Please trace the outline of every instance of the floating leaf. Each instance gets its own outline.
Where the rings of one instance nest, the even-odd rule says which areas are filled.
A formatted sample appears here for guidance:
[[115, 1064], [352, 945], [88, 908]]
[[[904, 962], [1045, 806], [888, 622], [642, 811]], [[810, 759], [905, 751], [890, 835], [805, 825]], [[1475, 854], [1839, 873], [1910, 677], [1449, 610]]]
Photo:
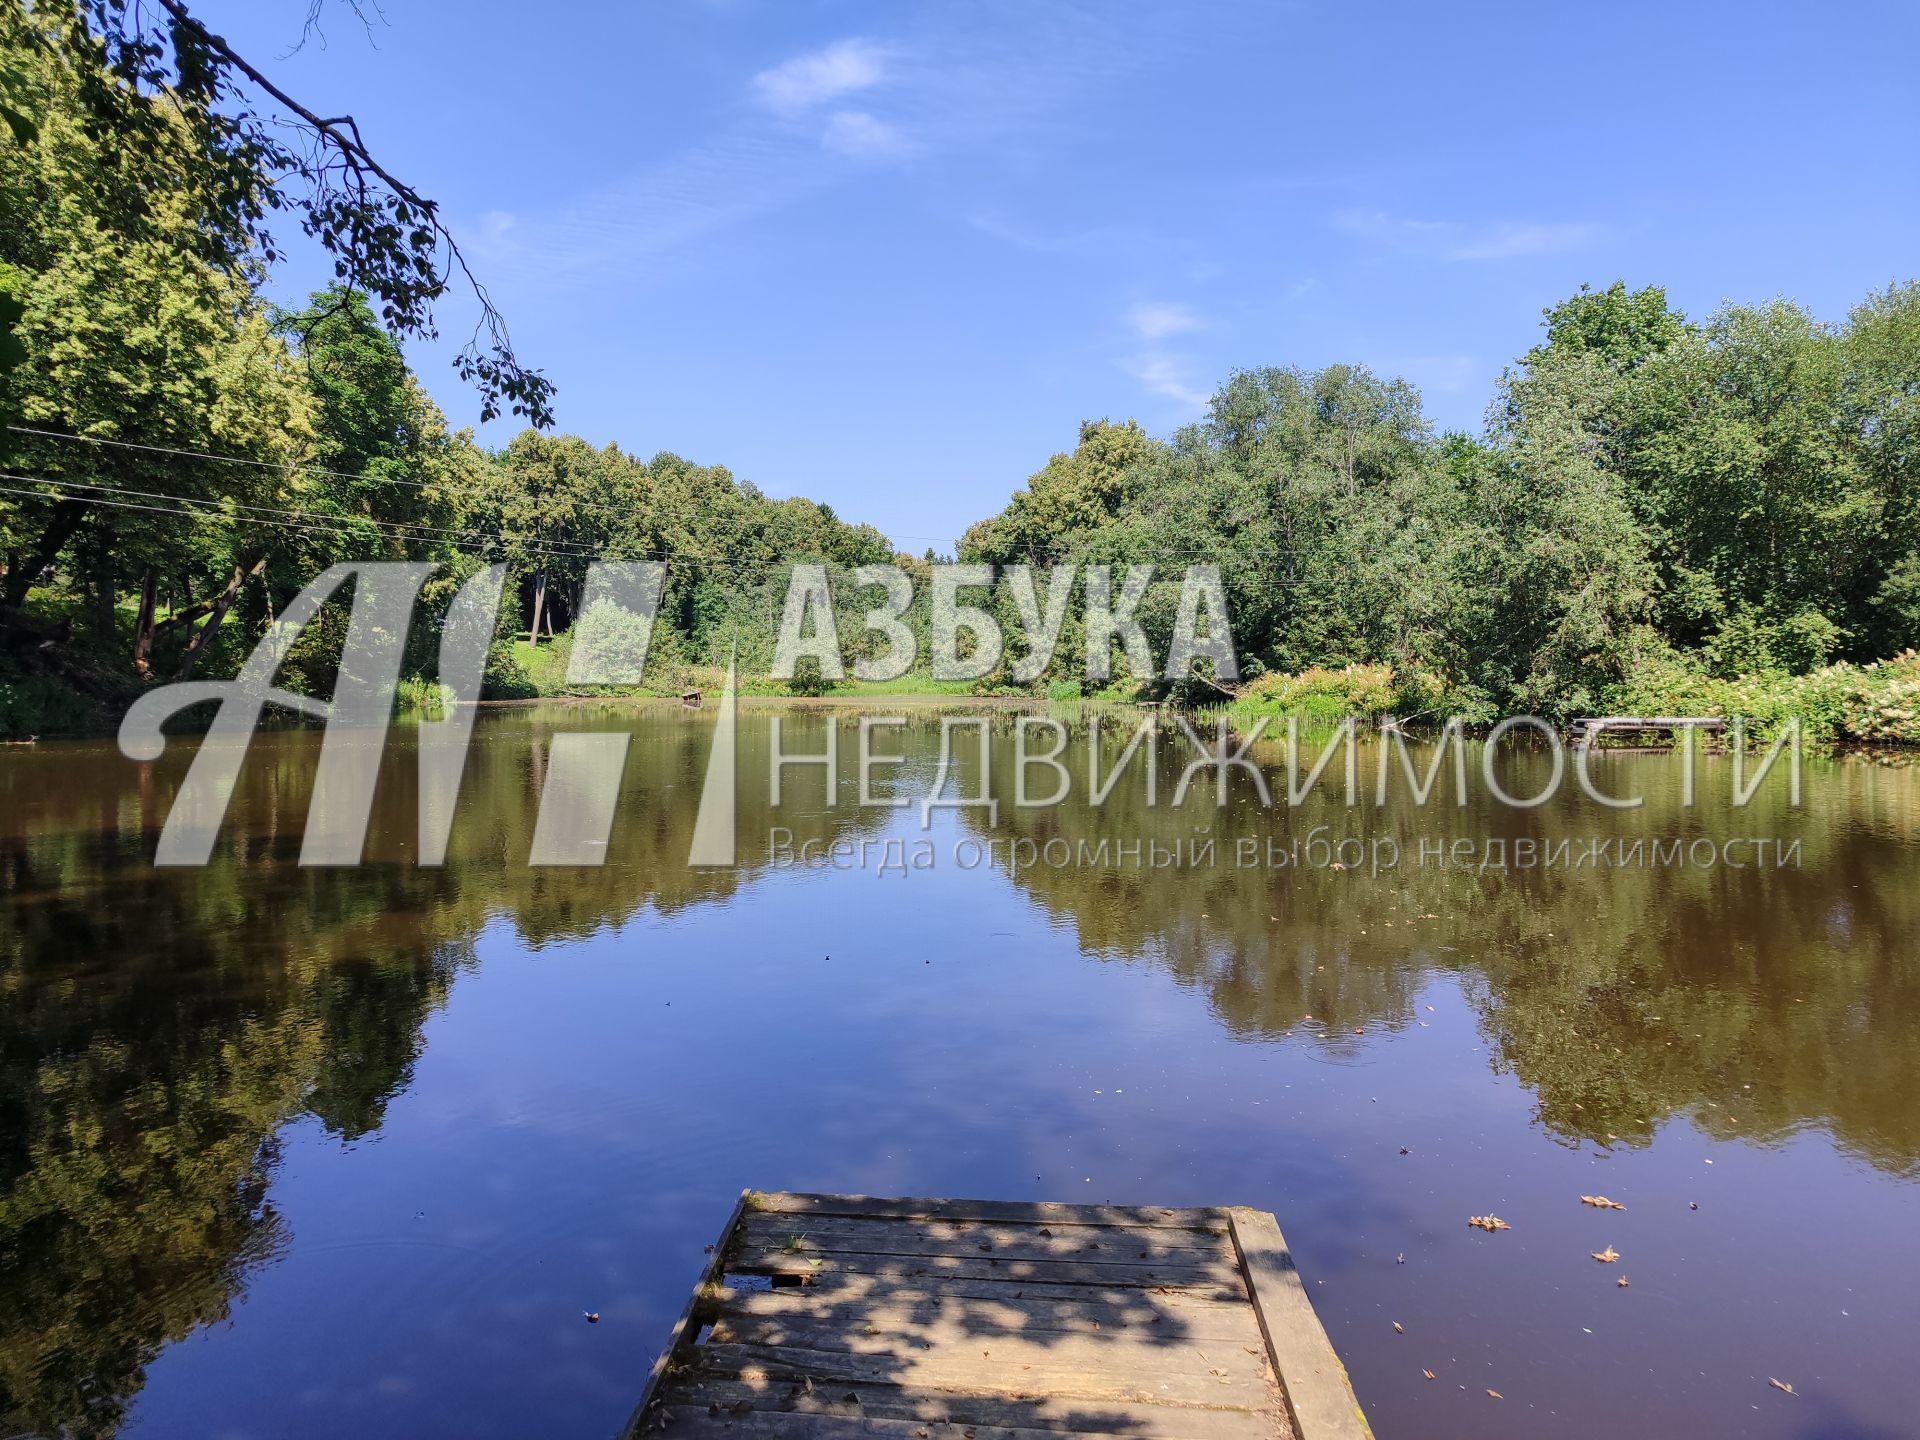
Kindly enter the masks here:
[[1605, 1250], [1598, 1252], [1592, 1252], [1592, 1258], [1601, 1263], [1614, 1263], [1621, 1257], [1610, 1245]]
[[1791, 1395], [1796, 1393], [1792, 1384], [1780, 1380], [1776, 1378], [1769, 1377], [1769, 1383], [1772, 1387]]
[[1425, 1379], [1431, 1381], [1437, 1379], [1436, 1374], [1432, 1370], [1423, 1368], [1422, 1372]]
[[1584, 1195], [1580, 1197], [1583, 1204], [1593, 1207], [1605, 1209], [1622, 1210], [1626, 1208], [1624, 1204], [1603, 1196]]
[[1486, 1394], [1491, 1398], [1499, 1400], [1504, 1398], [1502, 1394], [1496, 1390], [1488, 1387]]
[[1393, 1328], [1396, 1334], [1404, 1334], [1404, 1329], [1400, 1322], [1393, 1322]]
[[1490, 1232], [1506, 1230], [1512, 1228], [1508, 1223], [1496, 1216], [1488, 1215], [1470, 1217], [1468, 1221], [1469, 1226]]
[[1616, 1282], [1618, 1287], [1623, 1288], [1627, 1288], [1629, 1284], [1627, 1277], [1621, 1276]]

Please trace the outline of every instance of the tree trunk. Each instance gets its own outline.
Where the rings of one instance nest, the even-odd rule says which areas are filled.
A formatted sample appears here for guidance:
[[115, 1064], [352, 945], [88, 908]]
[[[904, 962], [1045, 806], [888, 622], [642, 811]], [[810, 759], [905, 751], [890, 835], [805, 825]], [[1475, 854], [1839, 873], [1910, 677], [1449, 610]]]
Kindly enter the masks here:
[[157, 573], [150, 566], [144, 574], [134, 636], [133, 663], [143, 678], [149, 674], [157, 597]]
[[62, 548], [78, 529], [89, 508], [84, 502], [63, 502], [56, 505], [53, 519], [38, 546], [16, 570], [10, 571], [0, 592], [0, 610], [9, 616], [18, 610], [41, 571], [54, 562]]
[[543, 565], [537, 572], [534, 592], [532, 622], [529, 634], [530, 642], [537, 645], [545, 606], [546, 578], [546, 570]]
[[96, 553], [92, 567], [92, 593], [93, 613], [91, 625], [96, 642], [105, 650], [111, 652], [117, 646], [116, 585], [110, 547], [103, 542]]
[[194, 635], [188, 646], [175, 676], [176, 681], [187, 679], [199, 655], [225, 617], [239, 593], [244, 580], [264, 569], [266, 562], [264, 556], [249, 569], [237, 564], [224, 591], [213, 603], [211, 611], [205, 623]]

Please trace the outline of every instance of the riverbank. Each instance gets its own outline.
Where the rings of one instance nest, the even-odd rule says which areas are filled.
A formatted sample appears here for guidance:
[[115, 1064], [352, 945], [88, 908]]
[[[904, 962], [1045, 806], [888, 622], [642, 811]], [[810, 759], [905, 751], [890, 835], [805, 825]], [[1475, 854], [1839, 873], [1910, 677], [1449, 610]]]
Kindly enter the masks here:
[[[1772, 740], [1792, 719], [1800, 720], [1803, 743], [1826, 748], [1920, 745], [1920, 654], [1912, 650], [1869, 664], [1836, 663], [1799, 675], [1773, 671], [1729, 677], [1709, 674], [1694, 656], [1669, 650], [1645, 661], [1596, 697], [1592, 714], [1685, 715], [1739, 721], [1755, 740]], [[1238, 724], [1293, 717], [1310, 724], [1333, 725], [1350, 718], [1373, 724], [1390, 717], [1408, 724], [1457, 716], [1477, 725], [1496, 719], [1481, 698], [1458, 692], [1434, 672], [1381, 665], [1309, 668], [1297, 674], [1274, 673], [1257, 677], [1225, 708]]]

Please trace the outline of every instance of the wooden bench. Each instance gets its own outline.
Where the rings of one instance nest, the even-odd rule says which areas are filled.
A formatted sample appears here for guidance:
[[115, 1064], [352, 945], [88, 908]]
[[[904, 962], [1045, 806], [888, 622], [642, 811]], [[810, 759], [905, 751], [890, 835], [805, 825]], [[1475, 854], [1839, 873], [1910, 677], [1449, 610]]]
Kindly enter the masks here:
[[1271, 1214], [1243, 1208], [1177, 1209], [747, 1192], [737, 1204], [692, 1295], [656, 1361], [624, 1437], [900, 1437], [904, 1440], [1059, 1440], [1063, 1434], [1142, 1437], [1146, 1440], [1367, 1440], [1371, 1433]]

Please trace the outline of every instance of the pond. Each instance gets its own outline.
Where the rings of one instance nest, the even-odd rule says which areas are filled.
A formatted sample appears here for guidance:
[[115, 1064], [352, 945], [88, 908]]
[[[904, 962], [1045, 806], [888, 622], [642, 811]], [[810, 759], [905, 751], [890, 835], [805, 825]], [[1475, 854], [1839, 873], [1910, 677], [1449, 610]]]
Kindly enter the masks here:
[[[363, 865], [327, 870], [297, 863], [320, 734], [292, 728], [257, 737], [209, 866], [157, 870], [153, 848], [194, 742], [138, 765], [107, 741], [0, 750], [0, 1432], [202, 1436], [613, 1436], [741, 1187], [1271, 1209], [1380, 1436], [1888, 1436], [1915, 1433], [1920, 1297], [1920, 788], [1915, 771], [1857, 758], [1806, 759], [1800, 805], [1777, 773], [1736, 810], [1725, 757], [1701, 757], [1689, 807], [1678, 757], [1599, 756], [1602, 788], [1646, 798], [1628, 811], [1570, 795], [1529, 810], [1495, 800], [1472, 753], [1468, 794], [1374, 804], [1377, 744], [1359, 747], [1360, 803], [1339, 796], [1338, 760], [1303, 806], [1262, 808], [1243, 773], [1221, 809], [1211, 773], [1171, 803], [1193, 748], [1175, 732], [1157, 740], [1158, 803], [1147, 804], [1143, 745], [1097, 808], [1083, 774], [1088, 752], [1111, 769], [1137, 717], [1068, 712], [1071, 793], [1057, 806], [1016, 806], [1014, 716], [985, 717], [996, 807], [863, 805], [854, 711], [749, 705], [738, 720], [737, 867], [687, 865], [715, 714], [644, 704], [504, 709], [477, 723], [445, 867], [416, 865], [415, 731], [392, 735]], [[581, 729], [632, 733], [604, 865], [527, 866], [552, 736]], [[871, 733], [876, 790], [920, 799], [937, 779], [942, 721], [920, 709]], [[1487, 767], [1512, 795], [1538, 791], [1551, 756], [1514, 744]], [[786, 754], [840, 754], [832, 805], [823, 766], [787, 766], [778, 810], [766, 784], [776, 719]], [[977, 794], [980, 755], [963, 727], [946, 796]], [[1348, 838], [1343, 870], [1289, 847]], [[1262, 739], [1254, 755], [1283, 777], [1285, 750]]]

